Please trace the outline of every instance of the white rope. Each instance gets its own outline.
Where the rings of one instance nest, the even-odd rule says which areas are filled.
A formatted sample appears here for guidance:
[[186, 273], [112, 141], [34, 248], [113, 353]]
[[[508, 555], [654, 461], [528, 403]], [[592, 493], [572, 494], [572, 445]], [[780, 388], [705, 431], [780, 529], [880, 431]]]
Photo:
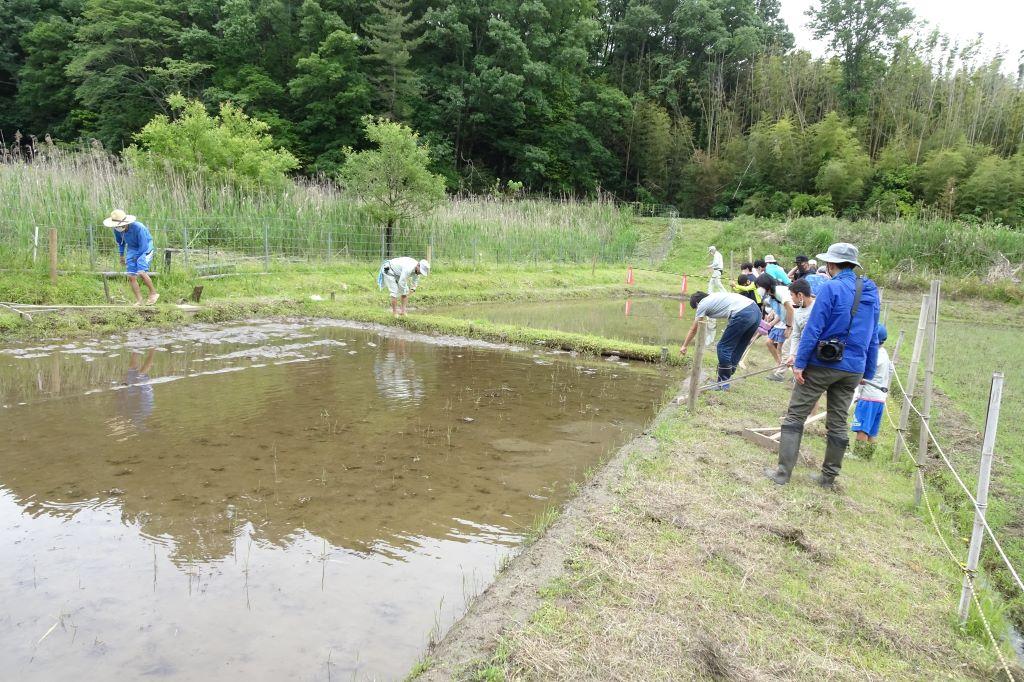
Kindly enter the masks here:
[[[982, 608], [975, 589], [974, 576], [953, 552], [941, 530], [931, 504], [923, 469], [917, 465], [916, 459], [906, 443], [902, 441], [903, 449], [906, 454], [916, 466], [916, 473], [920, 481], [925, 505], [933, 527], [945, 551], [966, 577], [968, 582], [968, 587], [978, 615], [982, 622], [986, 633], [1007, 676], [1008, 682], [1016, 682], [997, 640], [994, 635], [990, 624]], [[895, 426], [886, 404], [884, 409], [887, 419], [895, 430]]]
[[[941, 458], [974, 507], [988, 535], [1021, 592], [1024, 593], [1024, 583], [1005, 552], [988, 523], [985, 515], [980, 509], [976, 499], [964, 482], [946, 455], [929, 425], [929, 420], [907, 399], [907, 395], [897, 373], [893, 374], [903, 398], [920, 418], [927, 434], [934, 445]], [[906, 446], [905, 439], [901, 439]]]
[[770, 367], [743, 375], [733, 376], [728, 379], [705, 385], [699, 387], [698, 390], [703, 391], [711, 389], [719, 386], [726, 385], [734, 381], [741, 380], [769, 372], [773, 371], [789, 366], [785, 364], [781, 364], [776, 366]]

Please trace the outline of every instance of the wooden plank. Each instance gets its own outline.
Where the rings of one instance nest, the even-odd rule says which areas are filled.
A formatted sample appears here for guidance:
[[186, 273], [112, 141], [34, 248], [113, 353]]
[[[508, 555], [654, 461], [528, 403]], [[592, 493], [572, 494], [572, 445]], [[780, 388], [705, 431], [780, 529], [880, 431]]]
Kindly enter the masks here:
[[773, 451], [777, 450], [779, 444], [778, 441], [772, 439], [757, 430], [751, 429], [745, 429], [740, 433], [744, 438], [756, 444]]

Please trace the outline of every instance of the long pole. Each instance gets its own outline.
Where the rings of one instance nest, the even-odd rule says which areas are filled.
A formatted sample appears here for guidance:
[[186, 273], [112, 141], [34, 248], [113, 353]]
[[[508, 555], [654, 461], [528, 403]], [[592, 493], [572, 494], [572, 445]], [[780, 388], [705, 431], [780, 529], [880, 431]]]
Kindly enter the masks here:
[[37, 261], [39, 241], [39, 227], [35, 225], [34, 230], [33, 240], [32, 261], [34, 265]]
[[693, 364], [690, 378], [688, 400], [688, 408], [691, 413], [696, 413], [697, 399], [701, 382], [703, 357], [705, 346], [705, 340], [707, 332], [707, 318], [701, 318], [698, 323], [697, 333], [694, 340], [696, 344], [694, 349]]
[[987, 500], [1000, 410], [1004, 376], [1002, 372], [995, 372], [992, 376], [982, 450], [976, 497], [977, 502], [973, 527], [959, 607], [959, 624], [965, 624], [970, 610], [972, 582], [978, 566], [981, 548], [984, 537], [984, 520], [987, 508]]
[[49, 275], [51, 284], [57, 284], [57, 272], [58, 234], [56, 228], [49, 228]]
[[265, 221], [264, 226], [264, 272], [269, 272], [270, 263], [269, 240], [269, 226]]
[[90, 224], [88, 227], [88, 232], [89, 252], [91, 269], [94, 273], [97, 269], [96, 260], [94, 233], [94, 227]]
[[917, 458], [918, 475], [915, 480], [915, 505], [919, 505], [923, 492], [923, 468], [926, 460], [929, 447], [929, 427], [933, 388], [934, 370], [936, 351], [938, 311], [939, 304], [940, 280], [933, 280], [931, 284], [931, 303], [929, 313], [927, 336], [928, 343], [925, 370], [923, 394]]
[[890, 363], [894, 366], [897, 361], [899, 352], [905, 336], [905, 333], [902, 329], [899, 334], [891, 356], [890, 357]]
[[930, 304], [930, 295], [923, 295], [917, 329], [914, 342], [906, 387], [906, 393], [902, 404], [893, 453], [893, 463], [898, 462], [901, 456], [901, 449], [904, 447], [912, 401], [915, 392], [918, 370]]
[[190, 256], [189, 233], [187, 225], [183, 225], [183, 243], [184, 265], [186, 270], [189, 270], [190, 260]]

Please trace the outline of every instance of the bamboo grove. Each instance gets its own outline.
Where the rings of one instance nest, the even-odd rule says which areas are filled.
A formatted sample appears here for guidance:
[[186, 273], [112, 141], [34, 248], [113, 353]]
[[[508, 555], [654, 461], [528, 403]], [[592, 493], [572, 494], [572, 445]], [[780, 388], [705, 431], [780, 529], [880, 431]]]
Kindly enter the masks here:
[[65, 143], [93, 140], [117, 152], [156, 114], [169, 114], [168, 98], [176, 92], [203, 101], [212, 112], [226, 101], [268, 124], [275, 142], [296, 156], [303, 175], [336, 175], [346, 146], [363, 146], [361, 116], [378, 113], [401, 121], [422, 133], [451, 192], [478, 192], [523, 185], [528, 192], [580, 196], [609, 193], [623, 199], [671, 204], [687, 215], [726, 217], [742, 213], [890, 217], [923, 214], [1018, 225], [1024, 223], [1024, 96], [1021, 70], [1001, 55], [986, 58], [981, 39], [965, 45], [921, 28], [900, 0], [820, 0], [807, 20], [817, 36], [833, 47], [831, 56], [820, 60], [797, 48], [775, 0], [340, 0], [8, 0], [0, 5], [0, 130], [9, 149], [46, 136]]

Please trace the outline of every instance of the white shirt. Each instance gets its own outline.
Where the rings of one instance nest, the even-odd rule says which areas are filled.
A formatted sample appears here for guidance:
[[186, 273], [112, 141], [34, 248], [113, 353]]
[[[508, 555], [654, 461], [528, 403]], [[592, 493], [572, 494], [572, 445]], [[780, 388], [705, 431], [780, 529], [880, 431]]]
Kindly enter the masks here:
[[408, 288], [410, 278], [413, 290], [418, 286], [419, 275], [415, 274], [415, 270], [418, 265], [418, 261], [410, 257], [398, 257], [390, 260], [389, 265], [390, 270], [397, 279], [399, 287], [404, 291]]
[[803, 331], [809, 318], [813, 305], [813, 300], [810, 304], [800, 308], [794, 307], [794, 324], [790, 342], [791, 353], [789, 357], [795, 357]]
[[[769, 300], [769, 303], [779, 318], [777, 322], [774, 326], [775, 329], [786, 329], [785, 303], [792, 303], [792, 297], [788, 287], [780, 284], [774, 288], [774, 298]], [[764, 298], [766, 291], [762, 288], [757, 289], [761, 297]]]
[[717, 251], [713, 253], [712, 262], [710, 267], [714, 270], [721, 272], [724, 268], [724, 264], [722, 254]]
[[[870, 383], [888, 388], [890, 384], [893, 370], [892, 364], [885, 348], [880, 346], [878, 350], [875, 375]], [[874, 402], [886, 402], [888, 393], [880, 390], [869, 384], [864, 384], [859, 387], [860, 389], [859, 399]]]

